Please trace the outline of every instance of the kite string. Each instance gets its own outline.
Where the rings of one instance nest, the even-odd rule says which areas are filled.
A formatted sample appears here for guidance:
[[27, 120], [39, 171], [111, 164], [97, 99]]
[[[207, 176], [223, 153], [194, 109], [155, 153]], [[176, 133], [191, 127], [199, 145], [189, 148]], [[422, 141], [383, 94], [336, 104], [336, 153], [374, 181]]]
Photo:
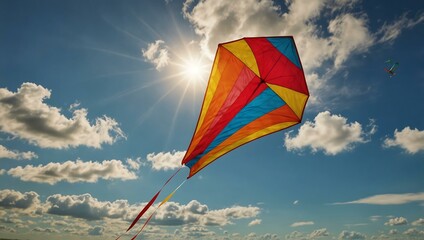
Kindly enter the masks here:
[[179, 186], [165, 198], [162, 201], [155, 209], [147, 219], [141, 228], [137, 233], [137, 234], [132, 237], [131, 240], [135, 240], [139, 234], [140, 234], [147, 225], [151, 219], [155, 214], [160, 207], [170, 200], [175, 193], [188, 179], [185, 179]]
[[[139, 220], [149, 208], [153, 205], [160, 193], [163, 189], [171, 180], [182, 168], [185, 165], [181, 165], [179, 169], [167, 180], [159, 190], [146, 205], [140, 212], [125, 232], [128, 232]], [[115, 239], [118, 240], [124, 234], [122, 233]]]

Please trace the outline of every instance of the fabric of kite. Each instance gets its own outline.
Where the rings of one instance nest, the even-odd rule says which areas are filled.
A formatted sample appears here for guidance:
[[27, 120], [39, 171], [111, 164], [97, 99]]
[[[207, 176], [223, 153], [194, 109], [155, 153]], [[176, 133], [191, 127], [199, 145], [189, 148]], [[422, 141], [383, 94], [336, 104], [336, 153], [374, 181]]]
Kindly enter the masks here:
[[[189, 178], [190, 178], [218, 158], [240, 146], [264, 136], [300, 123], [309, 94], [304, 74], [294, 41], [292, 37], [258, 37], [254, 38], [245, 38], [230, 42], [219, 44], [213, 65], [197, 125], [190, 144], [182, 161], [182, 165], [165, 183], [162, 187], [145, 206], [136, 217], [126, 231], [131, 230], [134, 226], [153, 204], [163, 189], [184, 165], [190, 168]], [[159, 204], [132, 239], [136, 239], [160, 207], [165, 204], [184, 183], [184, 181]], [[121, 234], [115, 239], [120, 239]]]
[[245, 38], [225, 43], [219, 44], [216, 54], [198, 122], [192, 139], [182, 163], [191, 169], [188, 178], [194, 175], [216, 159], [242, 145], [261, 137], [292, 126], [301, 122], [304, 109], [309, 95], [304, 74], [294, 41], [292, 37], [257, 37], [255, 38]]

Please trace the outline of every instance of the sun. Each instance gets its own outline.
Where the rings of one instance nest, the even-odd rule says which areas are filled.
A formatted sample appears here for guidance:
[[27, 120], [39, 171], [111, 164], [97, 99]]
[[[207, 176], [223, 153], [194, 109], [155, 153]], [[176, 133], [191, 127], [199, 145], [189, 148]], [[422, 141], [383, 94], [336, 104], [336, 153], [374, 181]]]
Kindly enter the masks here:
[[205, 52], [197, 42], [193, 40], [189, 41], [187, 40], [181, 39], [181, 43], [172, 48], [177, 50], [171, 52], [172, 56], [170, 61], [170, 65], [172, 66], [170, 78], [178, 80], [178, 85], [182, 86], [185, 90], [198, 91], [203, 88], [207, 85], [208, 79], [213, 61], [212, 57], [208, 56]]
[[184, 72], [186, 76], [186, 77], [194, 79], [198, 78], [202, 73], [202, 66], [199, 61], [189, 61], [191, 62], [187, 62], [185, 66], [185, 70]]
[[205, 61], [201, 56], [195, 57], [190, 55], [185, 58], [181, 60], [180, 64], [177, 65], [180, 69], [181, 78], [183, 78], [187, 83], [194, 84], [198, 84], [207, 80], [208, 71], [210, 67], [210, 65], [205, 63]]

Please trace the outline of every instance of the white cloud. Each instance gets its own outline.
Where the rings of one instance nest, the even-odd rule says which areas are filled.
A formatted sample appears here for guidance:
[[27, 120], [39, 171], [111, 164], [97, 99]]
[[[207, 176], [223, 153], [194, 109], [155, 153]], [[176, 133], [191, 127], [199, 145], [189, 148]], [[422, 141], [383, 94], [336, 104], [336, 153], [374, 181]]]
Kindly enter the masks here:
[[299, 200], [295, 200], [293, 203], [293, 205], [298, 205], [299, 204]]
[[285, 234], [285, 239], [290, 240], [302, 240], [306, 239], [306, 237], [303, 233], [296, 231], [294, 231], [290, 233], [286, 235]]
[[338, 239], [343, 240], [359, 240], [366, 239], [366, 236], [363, 234], [358, 232], [352, 231], [351, 232], [347, 231], [342, 231], [339, 235]]
[[386, 194], [376, 195], [368, 197], [353, 201], [348, 202], [334, 203], [337, 204], [362, 204], [383, 205], [394, 205], [405, 204], [413, 202], [423, 202], [424, 200], [424, 193], [407, 193], [403, 194]]
[[96, 162], [90, 161], [86, 162], [79, 160], [74, 161], [67, 161], [63, 163], [55, 163], [51, 162], [46, 165], [37, 165], [39, 166], [27, 165], [24, 167], [19, 166], [8, 170], [8, 174], [14, 177], [17, 177], [24, 181], [29, 181], [43, 183], [47, 183], [52, 185], [60, 181], [65, 181], [73, 183], [76, 182], [97, 182], [98, 179], [104, 179], [108, 180], [113, 179], [129, 180], [137, 178], [136, 173], [131, 171], [119, 160], [105, 160], [101, 162]]
[[315, 230], [308, 235], [310, 239], [314, 239], [322, 237], [329, 236], [329, 233], [327, 229], [325, 228], [321, 228], [323, 229], [319, 229]]
[[172, 226], [192, 223], [193, 224], [198, 224], [204, 226], [224, 226], [233, 223], [233, 220], [254, 218], [260, 213], [260, 209], [258, 207], [248, 206], [233, 206], [228, 208], [213, 210], [209, 210], [207, 206], [202, 204], [195, 200], [192, 200], [186, 205], [173, 202], [168, 203], [158, 210], [152, 222], [161, 225], [168, 225]]
[[50, 233], [61, 233], [57, 230], [52, 228], [45, 228], [37, 227], [31, 230], [37, 232]]
[[251, 221], [248, 225], [249, 226], [251, 226], [260, 225], [262, 221], [261, 219], [255, 219]]
[[406, 235], [413, 237], [424, 237], [424, 231], [415, 229], [416, 228], [411, 228], [402, 233], [405, 235]]
[[391, 229], [389, 232], [390, 235], [394, 235], [398, 234], [398, 230], [396, 229]]
[[[336, 72], [350, 56], [367, 51], [375, 42], [375, 38], [367, 28], [367, 15], [353, 12], [352, 7], [357, 1], [351, 1], [323, 0], [309, 1], [305, 0], [289, 1], [282, 3], [269, 0], [258, 1], [252, 0], [229, 1], [219, 0], [193, 1], [189, 0], [184, 3], [183, 11], [185, 16], [193, 26], [196, 32], [201, 38], [200, 44], [204, 54], [212, 58], [218, 43], [224, 42], [243, 37], [254, 36], [276, 36], [283, 35], [294, 36], [307, 76], [317, 76], [322, 83], [310, 85], [311, 96], [320, 96], [314, 92], [320, 89], [315, 87], [325, 87], [324, 80], [325, 73], [318, 73], [317, 70], [325, 64], [329, 64], [327, 72]], [[325, 15], [326, 21], [322, 21]]]
[[181, 231], [180, 231], [176, 234], [174, 234], [178, 236], [177, 240], [178, 239], [208, 239], [216, 235], [216, 233], [210, 230], [203, 226], [189, 226], [191, 225], [182, 227]]
[[317, 229], [308, 234], [302, 233], [303, 232], [294, 231], [289, 234], [285, 235], [285, 239], [290, 240], [308, 240], [317, 239], [322, 237], [326, 237], [330, 235], [330, 234], [326, 228], [321, 228], [323, 229]]
[[148, 44], [148, 45], [147, 49], [142, 49], [142, 54], [145, 59], [150, 62], [154, 64], [157, 70], [161, 70], [164, 67], [168, 65], [169, 61], [168, 47], [166, 46], [164, 41], [162, 40], [157, 40], [153, 43]]
[[117, 200], [112, 202], [106, 201], [100, 201], [96, 198], [92, 197], [89, 193], [79, 195], [67, 195], [55, 194], [48, 197], [44, 205], [44, 212], [47, 213], [56, 215], [67, 216], [89, 220], [100, 220], [106, 218], [126, 218], [128, 213], [127, 211], [133, 210], [135, 212], [136, 208], [130, 206], [126, 200]]
[[291, 136], [292, 131], [285, 134], [285, 146], [288, 151], [299, 150], [303, 148], [310, 147], [314, 153], [322, 149], [326, 155], [335, 155], [344, 151], [352, 149], [354, 144], [367, 142], [367, 137], [375, 132], [375, 126], [371, 124], [369, 132], [364, 131], [361, 124], [357, 122], [347, 123], [347, 119], [345, 117], [338, 115], [332, 115], [330, 112], [326, 111], [320, 113], [315, 117], [314, 122], [306, 121], [299, 129], [297, 136]]
[[381, 35], [379, 42], [391, 42], [399, 36], [404, 29], [406, 29], [411, 28], [424, 21], [424, 13], [421, 14], [414, 19], [408, 18], [407, 13], [405, 13], [398, 19], [391, 23], [384, 23], [384, 24], [380, 29], [380, 31], [376, 34]]
[[141, 164], [141, 158], [138, 158], [134, 159], [128, 158], [127, 161], [127, 163], [131, 169], [138, 170], [140, 168]]
[[394, 139], [386, 138], [383, 145], [385, 147], [394, 147], [396, 146], [405, 149], [407, 153], [412, 154], [414, 154], [420, 151], [424, 151], [424, 131], [421, 131], [417, 129], [411, 129], [410, 127], [406, 127], [401, 131], [395, 130], [394, 135]]
[[[69, 225], [72, 219], [95, 220], [107, 220], [112, 221], [125, 220], [125, 226], [134, 219], [146, 203], [129, 204], [127, 200], [103, 201], [99, 200], [88, 193], [80, 195], [68, 195], [56, 194], [48, 196], [44, 202], [40, 202], [38, 194], [34, 192], [22, 193], [12, 190], [0, 190], [0, 207], [14, 209], [36, 209], [40, 216], [56, 215], [65, 217], [63, 220], [67, 222], [70, 228], [68, 232], [76, 232], [73, 226]], [[234, 221], [241, 219], [251, 219], [251, 222], [258, 222], [257, 217], [261, 211], [258, 207], [250, 206], [233, 206], [226, 208], [210, 210], [207, 205], [201, 203], [195, 200], [193, 200], [186, 204], [174, 202], [168, 202], [158, 209], [151, 222], [153, 226], [182, 226], [197, 227], [199, 232], [200, 228], [204, 229], [208, 226], [224, 226], [234, 224]], [[143, 218], [150, 215], [159, 204], [158, 203], [148, 210]], [[50, 225], [60, 229], [63, 224], [57, 221]], [[92, 234], [104, 232], [91, 226]], [[86, 232], [77, 231], [80, 234], [86, 234], [89, 230], [90, 226], [86, 226]], [[51, 223], [53, 220], [49, 218], [48, 222]]]
[[0, 232], [5, 232], [3, 231], [14, 233], [17, 231], [15, 229], [4, 225], [0, 225]]
[[351, 14], [344, 14], [338, 16], [329, 22], [328, 30], [333, 36], [331, 40], [331, 45], [333, 46], [334, 56], [334, 64], [336, 68], [340, 67], [347, 59], [352, 53], [358, 53], [366, 51], [373, 43], [373, 38], [367, 28], [366, 23], [366, 18], [362, 17], [357, 17]]
[[404, 225], [408, 224], [408, 222], [406, 218], [402, 217], [396, 217], [394, 218], [390, 218], [388, 222], [384, 223], [384, 225], [393, 226]]
[[415, 221], [411, 223], [411, 225], [416, 226], [424, 226], [424, 219], [422, 218], [420, 218]]
[[29, 160], [34, 158], [38, 158], [37, 154], [36, 154], [33, 152], [29, 151], [25, 152], [21, 152], [14, 150], [10, 150], [8, 149], [4, 146], [0, 144], [0, 158], [5, 158], [19, 160]]
[[2, 169], [0, 169], [0, 175], [2, 175], [6, 173], [6, 170]]
[[260, 1], [254, 0], [206, 0], [202, 1], [186, 0], [183, 7], [184, 16], [192, 25], [197, 35], [201, 37], [200, 44], [203, 54], [212, 59], [218, 44], [243, 37], [266, 36], [294, 36], [305, 73], [311, 95], [309, 104], [319, 103], [329, 95], [346, 95], [340, 91], [332, 91], [334, 86], [328, 82], [342, 68], [350, 57], [367, 52], [372, 46], [396, 39], [400, 34], [402, 29], [411, 28], [422, 22], [424, 18], [424, 13], [416, 18], [410, 18], [406, 14], [396, 21], [375, 27], [382, 30], [376, 33], [370, 31], [368, 15], [355, 6], [362, 1], [354, 0], [289, 0], [285, 1], [265, 0]]
[[28, 141], [33, 144], [43, 148], [56, 148], [60, 149], [65, 148], [81, 146], [100, 148], [103, 143], [113, 144], [118, 138], [125, 137], [117, 122], [112, 118], [105, 116], [95, 119], [93, 126], [86, 117], [88, 113], [86, 109], [76, 109], [72, 111], [73, 116], [69, 119], [65, 116], [61, 114], [61, 109], [47, 105], [44, 100], [50, 98], [52, 92], [40, 85], [32, 83], [23, 83], [17, 92], [12, 92], [4, 88], [0, 88], [0, 131], [4, 132]]
[[310, 225], [314, 225], [314, 222], [312, 221], [302, 221], [300, 222], [296, 222], [290, 225], [292, 227], [297, 227]]
[[181, 161], [185, 155], [185, 151], [177, 151], [173, 150], [175, 151], [169, 152], [150, 153], [147, 156], [147, 160], [152, 164], [152, 168], [155, 170], [169, 170], [176, 169], [180, 167], [181, 167]]
[[39, 207], [40, 203], [39, 195], [35, 192], [32, 191], [28, 192], [22, 193], [18, 191], [7, 189], [2, 189], [4, 190], [0, 190], [0, 207], [7, 208], [29, 209], [34, 209], [38, 207]]

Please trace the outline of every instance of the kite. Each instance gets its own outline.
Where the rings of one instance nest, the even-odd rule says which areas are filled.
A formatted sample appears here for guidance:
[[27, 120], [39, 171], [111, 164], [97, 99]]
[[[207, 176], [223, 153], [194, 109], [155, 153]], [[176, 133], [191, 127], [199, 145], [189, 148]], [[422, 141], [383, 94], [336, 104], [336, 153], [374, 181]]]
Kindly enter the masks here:
[[398, 62], [394, 62], [390, 59], [385, 62], [386, 63], [386, 67], [384, 68], [387, 73], [388, 73], [390, 77], [392, 77], [396, 74], [395, 72], [399, 66], [399, 63]]
[[[168, 201], [179, 187], [188, 179], [223, 155], [247, 143], [272, 133], [288, 128], [301, 122], [309, 94], [303, 70], [293, 37], [248, 37], [233, 41], [219, 44], [213, 64], [197, 124], [191, 141], [180, 166], [187, 166], [190, 170], [188, 177], [169, 195], [164, 199], [147, 219], [142, 227], [132, 239], [135, 239], [144, 228], [158, 208]], [[127, 230], [128, 232], [153, 204], [163, 188], [181, 168], [171, 176], [137, 216]]]

